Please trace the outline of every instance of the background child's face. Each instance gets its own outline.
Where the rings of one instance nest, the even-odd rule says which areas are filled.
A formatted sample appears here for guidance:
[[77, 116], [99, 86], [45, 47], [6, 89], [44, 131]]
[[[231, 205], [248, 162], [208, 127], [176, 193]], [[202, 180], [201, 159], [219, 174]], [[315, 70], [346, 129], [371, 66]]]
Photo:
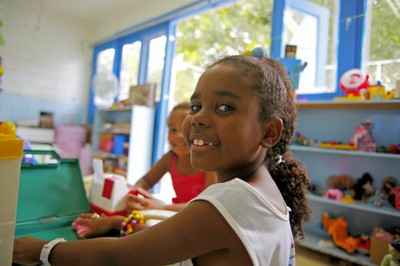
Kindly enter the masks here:
[[185, 118], [189, 110], [181, 109], [180, 110], [176, 110], [171, 112], [168, 120], [168, 141], [174, 153], [180, 156], [188, 155], [189, 154], [189, 150], [187, 145], [186, 144], [184, 136], [182, 130], [182, 125]]
[[264, 123], [260, 122], [259, 105], [259, 94], [251, 88], [248, 80], [234, 67], [227, 65], [217, 65], [208, 70], [201, 76], [191, 100], [192, 109], [184, 121], [184, 131], [191, 150], [191, 161], [193, 166], [199, 169], [214, 171], [226, 171], [228, 175], [236, 174], [262, 156], [266, 155], [261, 146], [261, 142], [265, 133]]

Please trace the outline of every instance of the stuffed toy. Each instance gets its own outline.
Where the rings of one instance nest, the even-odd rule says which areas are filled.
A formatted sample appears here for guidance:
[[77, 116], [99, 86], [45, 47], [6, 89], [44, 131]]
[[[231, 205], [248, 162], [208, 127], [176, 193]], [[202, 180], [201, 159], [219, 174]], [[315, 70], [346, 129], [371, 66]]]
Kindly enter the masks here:
[[359, 179], [357, 181], [353, 186], [352, 188], [353, 192], [353, 198], [356, 200], [360, 200], [364, 202], [366, 202], [368, 198], [374, 195], [374, 189], [372, 185], [373, 183], [373, 179], [369, 173], [364, 173], [362, 177]]

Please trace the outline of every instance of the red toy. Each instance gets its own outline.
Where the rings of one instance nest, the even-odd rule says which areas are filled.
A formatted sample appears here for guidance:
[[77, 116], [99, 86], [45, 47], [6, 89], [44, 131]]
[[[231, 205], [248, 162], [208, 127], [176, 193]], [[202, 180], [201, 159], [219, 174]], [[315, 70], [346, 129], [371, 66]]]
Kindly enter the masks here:
[[367, 88], [369, 85], [369, 76], [365, 74], [362, 70], [358, 69], [353, 69], [346, 71], [341, 77], [339, 83], [340, 81], [340, 86], [341, 90], [345, 92], [346, 97], [351, 96], [361, 96], [360, 90], [363, 89]]

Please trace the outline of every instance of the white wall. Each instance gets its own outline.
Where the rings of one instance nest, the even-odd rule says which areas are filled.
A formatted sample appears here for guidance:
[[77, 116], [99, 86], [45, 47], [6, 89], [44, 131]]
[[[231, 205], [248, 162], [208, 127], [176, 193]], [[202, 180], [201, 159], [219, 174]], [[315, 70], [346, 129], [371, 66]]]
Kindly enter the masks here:
[[92, 51], [88, 44], [89, 42], [87, 34], [89, 29], [62, 15], [43, 8], [40, 0], [7, 0], [0, 3], [0, 17], [3, 21], [3, 25], [0, 29], [5, 40], [5, 45], [0, 48], [0, 54], [3, 60], [4, 74], [2, 78], [2, 86], [3, 90], [0, 94], [0, 121], [5, 120], [13, 121], [20, 120], [38, 120], [40, 110], [54, 112], [56, 123], [61, 124], [67, 123], [73, 118], [77, 124], [86, 121], [86, 114]]
[[3, 90], [0, 94], [0, 121], [34, 120], [39, 121], [39, 111], [49, 111], [54, 113], [55, 124], [65, 124], [73, 120], [75, 124], [82, 124], [86, 122], [92, 58], [92, 45], [108, 39], [129, 29], [136, 25], [167, 14], [193, 2], [200, 2], [192, 0], [170, 0], [166, 1], [150, 0], [140, 0], [129, 2], [123, 9], [103, 17], [95, 24], [85, 24], [52, 9], [48, 8], [45, 0], [0, 0], [0, 18], [3, 22], [3, 26], [0, 30], [6, 42], [5, 46], [0, 46], [0, 55], [3, 60], [4, 73], [1, 86]]

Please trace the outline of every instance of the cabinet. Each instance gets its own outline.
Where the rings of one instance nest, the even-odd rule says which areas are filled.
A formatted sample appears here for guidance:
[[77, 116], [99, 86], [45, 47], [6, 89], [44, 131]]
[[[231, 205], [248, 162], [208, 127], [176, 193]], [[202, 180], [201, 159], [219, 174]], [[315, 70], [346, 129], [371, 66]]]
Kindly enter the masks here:
[[151, 167], [151, 163], [153, 144], [155, 109], [145, 106], [134, 105], [127, 107], [119, 107], [107, 109], [97, 109], [93, 129], [93, 147], [94, 157], [100, 158], [104, 161], [108, 171], [114, 171], [119, 168], [119, 173], [125, 173], [129, 184], [133, 184], [145, 174]]
[[[400, 144], [400, 100], [391, 101], [365, 101], [359, 102], [355, 101], [335, 102], [311, 102], [297, 103], [298, 111], [297, 130], [309, 140], [328, 141], [333, 140], [348, 144], [355, 127], [368, 119], [372, 121], [372, 136], [378, 145]], [[390, 206], [386, 206], [379, 208], [367, 203], [345, 204], [341, 202], [332, 200], [313, 194], [309, 194], [309, 200], [312, 211], [312, 220], [305, 225], [305, 241], [299, 241], [300, 245], [320, 252], [338, 257], [362, 265], [374, 265], [365, 254], [348, 254], [340, 249], [335, 247], [324, 248], [319, 246], [318, 242], [322, 239], [331, 240], [330, 236], [321, 228], [321, 217], [324, 212], [328, 212], [331, 217], [343, 216], [348, 223], [348, 231], [350, 235], [371, 234], [374, 227], [381, 227], [388, 230], [400, 225], [400, 211]], [[395, 177], [399, 185], [400, 181], [400, 154], [374, 153], [355, 151], [328, 149], [322, 149], [317, 147], [292, 145], [290, 149], [296, 157], [304, 162], [311, 180], [318, 190], [323, 190], [327, 188], [327, 180], [328, 176], [346, 174], [358, 180], [366, 171], [373, 177], [373, 185], [375, 190], [381, 189], [383, 180], [389, 176]]]

